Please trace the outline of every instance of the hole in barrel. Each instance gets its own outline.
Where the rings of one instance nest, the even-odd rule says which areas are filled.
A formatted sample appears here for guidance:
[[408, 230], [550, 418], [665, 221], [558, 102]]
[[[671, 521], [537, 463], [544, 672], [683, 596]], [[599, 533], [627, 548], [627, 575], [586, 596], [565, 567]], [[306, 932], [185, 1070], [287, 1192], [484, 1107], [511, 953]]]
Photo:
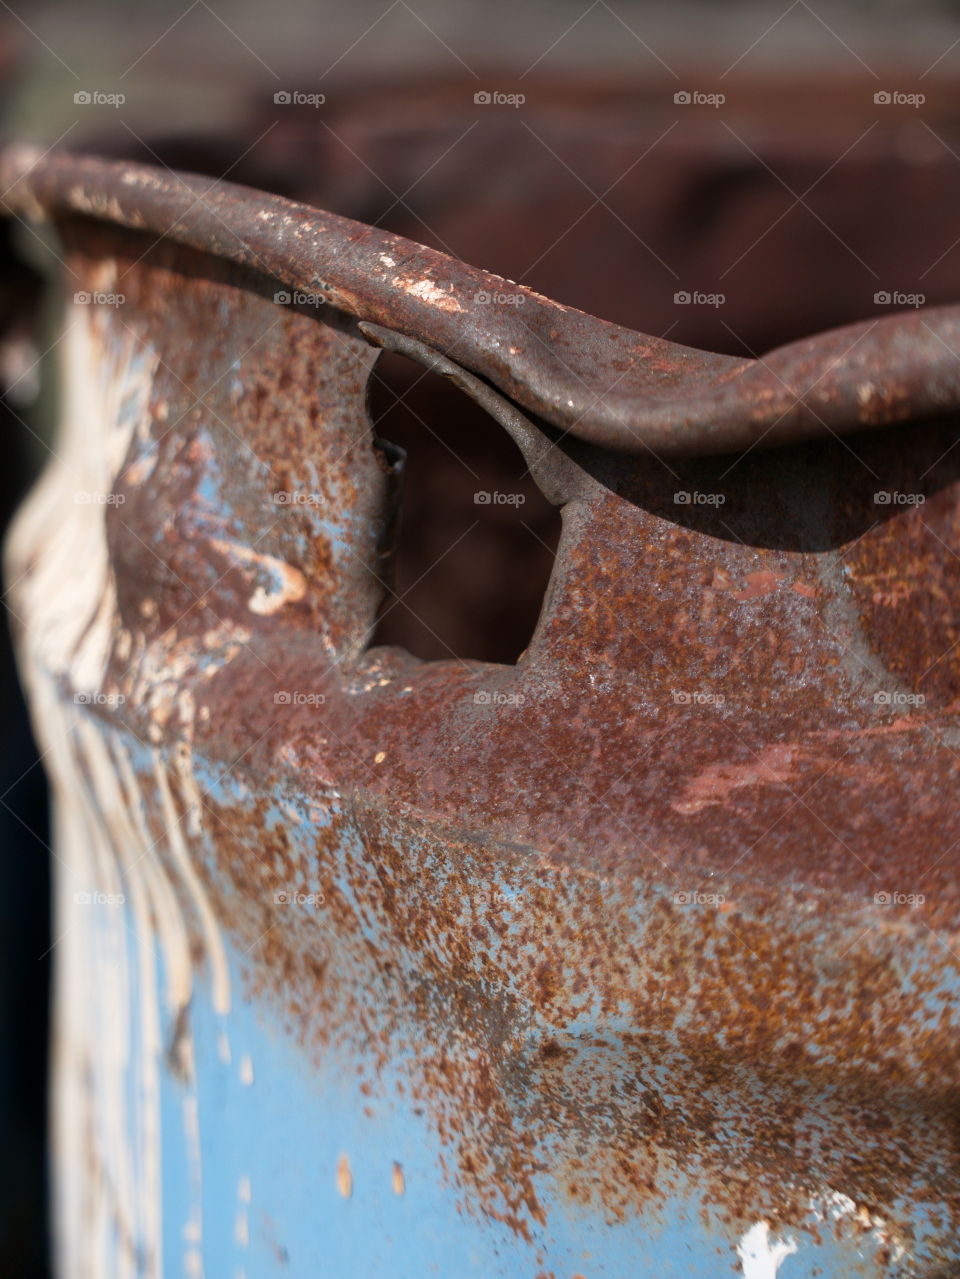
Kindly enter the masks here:
[[370, 383], [370, 411], [376, 436], [402, 449], [406, 455], [390, 580], [372, 641], [373, 645], [399, 645], [424, 661], [457, 658], [512, 664], [522, 654], [534, 633], [552, 568], [560, 531], [560, 512], [547, 501], [529, 474], [522, 453], [504, 429], [448, 380], [393, 352], [383, 352]]

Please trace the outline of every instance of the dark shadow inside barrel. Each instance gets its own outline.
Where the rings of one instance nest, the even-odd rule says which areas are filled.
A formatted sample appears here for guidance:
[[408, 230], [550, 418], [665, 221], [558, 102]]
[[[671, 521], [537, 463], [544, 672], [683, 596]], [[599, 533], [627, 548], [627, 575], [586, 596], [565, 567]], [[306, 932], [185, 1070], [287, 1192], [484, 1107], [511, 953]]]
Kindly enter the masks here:
[[504, 429], [447, 380], [392, 352], [383, 353], [369, 385], [371, 417], [376, 434], [405, 451], [401, 504], [392, 573], [372, 641], [374, 645], [399, 645], [424, 660], [458, 657], [503, 663], [515, 662], [532, 637], [547, 586], [560, 533], [560, 515], [535, 485], [520, 450]]

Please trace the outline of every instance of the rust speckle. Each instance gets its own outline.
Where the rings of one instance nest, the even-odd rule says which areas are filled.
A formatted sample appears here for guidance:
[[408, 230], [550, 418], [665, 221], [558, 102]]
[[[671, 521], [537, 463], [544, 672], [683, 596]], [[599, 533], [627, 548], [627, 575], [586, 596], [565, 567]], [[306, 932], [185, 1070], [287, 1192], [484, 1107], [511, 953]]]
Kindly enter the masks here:
[[769, 571], [758, 571], [746, 574], [746, 586], [742, 589], [733, 593], [735, 599], [742, 600], [750, 600], [758, 598], [777, 590], [780, 584], [781, 579], [776, 573]]
[[351, 1168], [348, 1156], [342, 1153], [338, 1159], [336, 1173], [336, 1185], [338, 1193], [345, 1199], [349, 1199], [352, 1195], [353, 1181]]

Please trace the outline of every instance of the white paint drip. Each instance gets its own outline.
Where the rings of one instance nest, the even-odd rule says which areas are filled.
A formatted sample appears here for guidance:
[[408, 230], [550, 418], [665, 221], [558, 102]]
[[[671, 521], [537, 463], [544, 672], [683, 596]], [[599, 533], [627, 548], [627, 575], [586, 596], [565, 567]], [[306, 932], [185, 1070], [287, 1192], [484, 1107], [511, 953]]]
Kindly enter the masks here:
[[[80, 691], [99, 687], [107, 664], [117, 601], [105, 535], [106, 499], [135, 429], [145, 415], [155, 363], [128, 334], [102, 350], [94, 329], [105, 322], [101, 309], [89, 308], [74, 317], [61, 345], [68, 398], [57, 453], [18, 516], [8, 543], [8, 580], [14, 581], [15, 612], [27, 622], [23, 670], [54, 791], [54, 823], [58, 862], [55, 893], [55, 970], [53, 1056], [53, 1139], [56, 1152], [56, 1237], [59, 1273], [89, 1279], [105, 1276], [160, 1278], [163, 1272], [160, 1229], [157, 1065], [160, 1049], [150, 911], [143, 882], [127, 865], [142, 851], [110, 826], [118, 810], [116, 779], [102, 742], [95, 746], [85, 709], [59, 693], [59, 678]], [[110, 291], [115, 268], [106, 262], [91, 285]], [[123, 906], [88, 904], [93, 891], [128, 899]]]
[[[201, 798], [192, 767], [193, 698], [181, 694], [172, 705], [182, 744], [167, 768], [158, 750], [148, 754], [162, 806], [162, 829], [148, 817], [131, 742], [61, 690], [100, 690], [115, 639], [131, 664], [123, 691], [147, 702], [161, 675], [173, 685], [195, 657], [184, 643], [153, 654], [121, 630], [106, 534], [110, 490], [134, 437], [143, 439], [149, 430], [149, 398], [157, 361], [103, 308], [77, 308], [63, 342], [65, 402], [57, 453], [19, 514], [8, 542], [8, 572], [15, 613], [25, 621], [23, 672], [53, 788], [56, 853], [52, 1124], [55, 1154], [57, 1271], [74, 1279], [161, 1279], [167, 1272], [162, 1251], [160, 1080], [163, 1054], [158, 955], [162, 955], [167, 1013], [173, 1025], [191, 1000], [195, 977], [187, 917], [201, 921], [216, 1010], [225, 1015], [230, 1005], [226, 957], [216, 921], [183, 839], [183, 828], [197, 836], [203, 823]], [[184, 1131], [192, 1194], [183, 1261], [184, 1273], [202, 1277], [200, 1117], [191, 1083], [194, 1047], [187, 1028], [177, 1056], [188, 1077]], [[230, 660], [245, 638], [241, 628], [223, 626], [205, 650], [205, 673]], [[81, 906], [78, 893], [123, 895], [123, 904]], [[115, 267], [107, 262], [88, 284], [110, 292]]]
[[249, 1207], [251, 1200], [251, 1185], [249, 1177], [243, 1176], [238, 1180], [237, 1191], [237, 1208], [234, 1233], [235, 1241], [240, 1247], [245, 1248], [249, 1245]]
[[218, 1034], [217, 1044], [218, 1052], [218, 1057], [222, 1064], [227, 1065], [231, 1064], [231, 1048], [229, 1038], [225, 1031], [221, 1030]]
[[154, 777], [160, 796], [165, 820], [167, 840], [192, 902], [200, 918], [206, 943], [207, 955], [211, 968], [213, 1003], [216, 1012], [224, 1016], [229, 1012], [230, 1004], [229, 972], [222, 935], [213, 910], [191, 859], [183, 837], [181, 824], [184, 815], [177, 812], [167, 770], [159, 755], [154, 755]]
[[855, 1234], [861, 1256], [863, 1242], [869, 1241], [875, 1251], [889, 1254], [891, 1261], [897, 1265], [909, 1255], [906, 1243], [900, 1231], [885, 1219], [842, 1192], [831, 1191], [811, 1201], [811, 1213], [817, 1222], [830, 1221], [840, 1223]]
[[198, 1103], [195, 1091], [191, 1091], [183, 1100], [184, 1137], [187, 1154], [189, 1184], [192, 1191], [190, 1217], [184, 1228], [183, 1235], [186, 1246], [184, 1261], [187, 1273], [201, 1279], [204, 1272], [202, 1254], [203, 1231], [202, 1192], [202, 1165]]
[[794, 1239], [774, 1240], [771, 1235], [769, 1223], [762, 1220], [757, 1222], [746, 1231], [737, 1245], [737, 1252], [740, 1259], [744, 1279], [774, 1279], [785, 1258], [797, 1252], [798, 1246]]

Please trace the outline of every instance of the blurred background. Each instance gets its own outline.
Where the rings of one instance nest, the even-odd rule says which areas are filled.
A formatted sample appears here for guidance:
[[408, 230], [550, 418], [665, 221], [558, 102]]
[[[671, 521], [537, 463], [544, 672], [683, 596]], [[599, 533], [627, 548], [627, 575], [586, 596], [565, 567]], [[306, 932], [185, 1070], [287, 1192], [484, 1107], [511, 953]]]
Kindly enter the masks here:
[[[751, 3], [503, 2], [252, 0], [17, 2], [0, 4], [3, 137], [201, 172], [300, 199], [401, 234], [619, 324], [713, 350], [753, 356], [831, 325], [960, 300], [960, 4], [915, 1]], [[514, 662], [532, 633], [556, 544], [557, 517], [532, 484], [508, 437], [446, 384], [396, 356], [384, 356], [370, 393], [376, 432], [407, 450], [408, 468], [393, 598], [374, 641], [402, 644], [423, 659], [457, 656]], [[0, 1182], [0, 1275], [46, 1276], [45, 1107], [49, 977], [58, 939], [48, 909], [50, 853], [44, 784], [4, 632], [0, 681], [4, 729], [0, 751], [0, 834], [6, 889], [0, 896], [0, 1117], [4, 1138]], [[57, 326], [49, 256], [34, 230], [9, 220], [0, 227], [0, 370], [5, 459], [0, 489], [4, 523], [48, 455], [52, 438]], [[478, 509], [471, 494], [497, 487], [524, 494], [523, 504]]]

